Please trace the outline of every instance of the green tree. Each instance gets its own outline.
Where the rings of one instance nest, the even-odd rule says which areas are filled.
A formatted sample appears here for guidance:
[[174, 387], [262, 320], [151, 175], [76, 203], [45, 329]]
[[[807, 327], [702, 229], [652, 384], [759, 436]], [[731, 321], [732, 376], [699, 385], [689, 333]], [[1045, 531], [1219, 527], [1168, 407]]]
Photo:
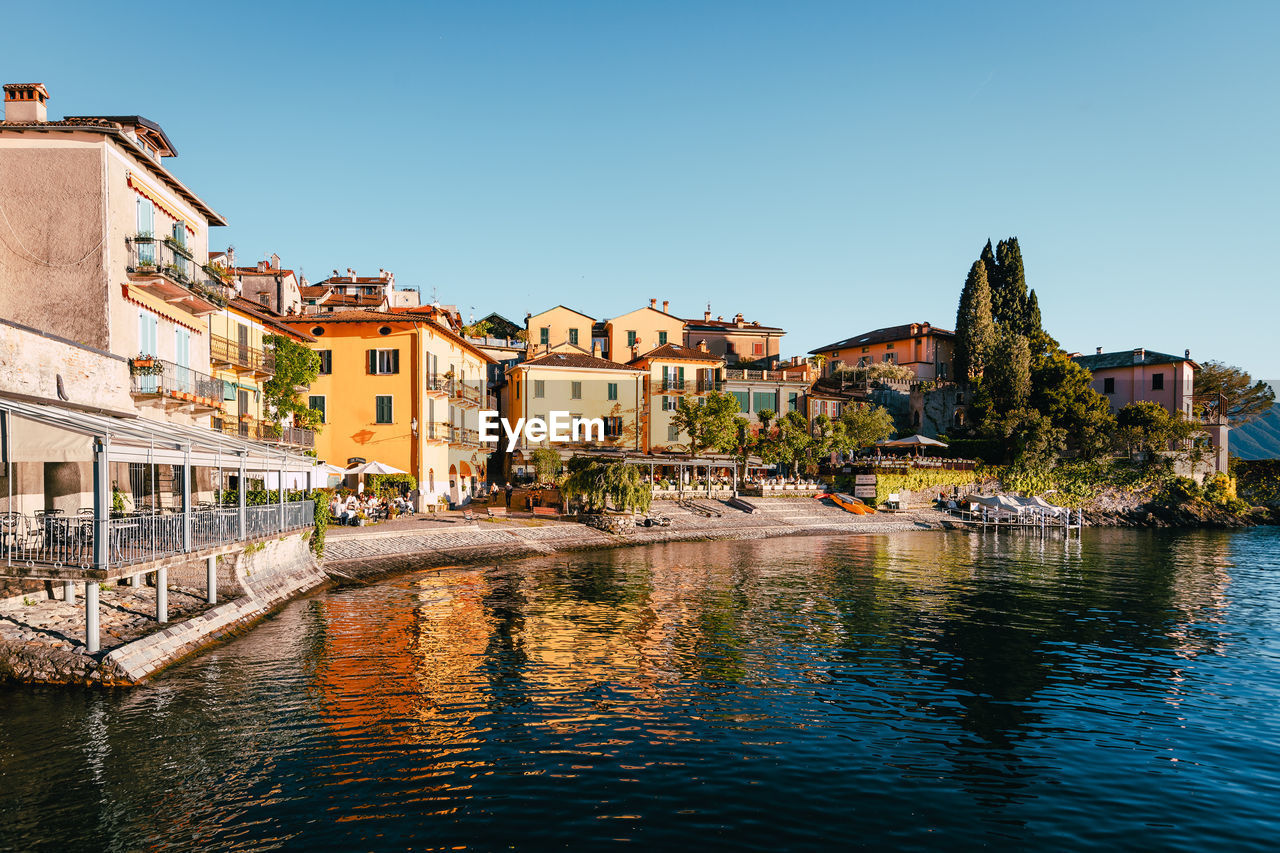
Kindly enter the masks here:
[[267, 335], [263, 341], [275, 352], [275, 373], [264, 383], [264, 401], [267, 409], [276, 423], [280, 424], [286, 416], [292, 414], [294, 423], [299, 426], [318, 431], [322, 426], [319, 412], [308, 407], [302, 397], [299, 388], [307, 388], [319, 376], [320, 358], [318, 353], [288, 337], [277, 335]]
[[561, 468], [561, 457], [557, 451], [548, 447], [539, 447], [532, 452], [531, 457], [535, 470], [536, 481], [540, 483], [554, 483]]
[[1188, 440], [1198, 429], [1196, 424], [1180, 414], [1172, 415], [1160, 404], [1148, 400], [1127, 404], [1117, 413], [1116, 420], [1120, 438], [1128, 447], [1131, 454], [1136, 450], [1164, 451], [1173, 443]]
[[652, 487], [644, 481], [638, 467], [619, 460], [604, 460], [578, 455], [569, 460], [568, 469], [569, 473], [561, 487], [562, 493], [567, 500], [580, 500], [586, 512], [600, 512], [612, 505], [614, 509], [624, 512], [631, 511], [644, 512], [649, 509], [652, 499]]
[[994, 318], [999, 325], [1023, 334], [1026, 323], [1028, 297], [1024, 266], [1017, 238], [1012, 237], [999, 242], [996, 249], [996, 255], [998, 274], [989, 278], [993, 293], [992, 300]]
[[1250, 374], [1240, 368], [1217, 361], [1207, 361], [1194, 375], [1194, 392], [1197, 396], [1222, 395], [1225, 403], [1225, 414], [1232, 427], [1246, 424], [1265, 416], [1271, 409], [1275, 400], [1275, 392], [1266, 382], [1253, 380]]
[[1093, 389], [1091, 373], [1059, 349], [1050, 354], [1035, 357], [1032, 363], [1030, 405], [1049, 419], [1053, 426], [1064, 430], [1067, 447], [1087, 459], [1093, 459], [1110, 450], [1114, 440], [1115, 419], [1105, 398]]
[[983, 383], [989, 397], [992, 410], [998, 415], [1004, 415], [1025, 408], [1031, 393], [1031, 358], [1029, 344], [1025, 337], [1013, 331], [1002, 328], [997, 338], [996, 345], [992, 352], [991, 361], [986, 370]]
[[845, 406], [837, 422], [839, 427], [836, 433], [836, 445], [834, 449], [847, 452], [872, 445], [893, 435], [895, 430], [893, 417], [886, 408], [873, 404], [851, 404]]
[[715, 391], [711, 391], [701, 398], [680, 397], [671, 421], [674, 426], [689, 438], [687, 445], [690, 453], [696, 456], [707, 450], [731, 453], [738, 446], [739, 408], [737, 399], [730, 394]]
[[762, 409], [757, 411], [756, 415], [761, 424], [761, 430], [767, 432], [770, 424], [776, 414], [773, 410], [767, 409]]
[[980, 380], [984, 373], [996, 342], [996, 332], [992, 311], [991, 292], [984, 263], [980, 260], [973, 263], [961, 294], [957, 315], [955, 332], [956, 340], [955, 360], [957, 377], [972, 382]]

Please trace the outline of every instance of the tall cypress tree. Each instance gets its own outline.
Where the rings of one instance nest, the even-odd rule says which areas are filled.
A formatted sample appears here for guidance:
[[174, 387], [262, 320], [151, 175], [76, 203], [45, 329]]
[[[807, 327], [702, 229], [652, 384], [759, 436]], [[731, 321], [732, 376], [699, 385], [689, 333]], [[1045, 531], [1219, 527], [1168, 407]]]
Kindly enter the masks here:
[[1035, 290], [1031, 289], [1028, 294], [1024, 316], [1022, 334], [1033, 340], [1043, 333], [1042, 318]]
[[1024, 328], [1027, 308], [1027, 287], [1023, 262], [1017, 238], [1012, 237], [998, 243], [996, 250], [996, 258], [999, 269], [998, 281], [992, 281], [993, 293], [993, 313], [998, 324], [1018, 332]]
[[979, 262], [983, 265], [990, 290], [993, 317], [998, 316], [1000, 306], [999, 301], [1002, 295], [999, 288], [1000, 276], [1000, 270], [991, 240], [989, 238], [980, 253]]
[[972, 264], [961, 295], [956, 320], [956, 345], [955, 366], [957, 378], [971, 382], [979, 379], [983, 374], [990, 360], [990, 356], [996, 340], [996, 329], [992, 314], [991, 291], [984, 262], [980, 259]]

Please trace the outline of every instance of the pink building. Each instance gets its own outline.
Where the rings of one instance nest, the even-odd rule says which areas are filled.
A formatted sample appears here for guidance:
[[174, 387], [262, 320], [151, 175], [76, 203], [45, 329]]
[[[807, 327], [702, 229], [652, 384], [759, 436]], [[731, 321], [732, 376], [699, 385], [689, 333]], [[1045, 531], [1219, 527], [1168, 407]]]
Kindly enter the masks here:
[[1188, 417], [1193, 417], [1193, 389], [1194, 373], [1200, 366], [1189, 358], [1189, 349], [1183, 357], [1147, 350], [1141, 347], [1128, 351], [1104, 353], [1100, 346], [1094, 355], [1074, 355], [1073, 359], [1092, 373], [1094, 389], [1109, 400], [1113, 411], [1117, 411], [1129, 403], [1147, 401], [1159, 403], [1171, 413], [1181, 412]]

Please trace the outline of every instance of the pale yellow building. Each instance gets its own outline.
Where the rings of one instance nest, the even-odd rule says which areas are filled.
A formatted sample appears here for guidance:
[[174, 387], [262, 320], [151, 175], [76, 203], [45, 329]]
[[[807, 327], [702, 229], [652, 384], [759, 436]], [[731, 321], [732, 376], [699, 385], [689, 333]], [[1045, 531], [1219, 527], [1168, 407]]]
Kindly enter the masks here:
[[680, 397], [698, 398], [717, 388], [717, 372], [723, 365], [723, 360], [703, 350], [689, 348], [677, 343], [669, 343], [651, 350], [631, 362], [630, 366], [638, 368], [645, 372], [643, 432], [645, 451], [652, 452], [680, 451], [685, 449], [689, 440], [688, 435], [677, 429], [672, 420]]
[[[511, 462], [513, 473], [532, 471], [530, 454], [538, 446], [554, 447], [565, 458], [586, 450], [621, 450], [642, 451], [645, 371], [575, 352], [560, 351], [520, 363], [508, 369], [506, 382], [502, 389], [501, 412], [513, 427], [518, 419], [539, 418], [548, 422], [553, 412], [567, 412], [570, 419], [588, 420], [598, 418], [604, 422], [603, 440], [597, 431], [588, 438], [584, 429], [578, 441], [552, 442], [548, 439], [531, 443], [521, 436]], [[508, 444], [504, 434], [499, 446], [505, 450]]]
[[595, 323], [594, 318], [562, 305], [557, 306], [526, 318], [526, 347], [530, 356], [565, 350], [591, 354], [592, 330]]
[[600, 356], [619, 363], [628, 363], [642, 354], [668, 344], [684, 344], [685, 321], [668, 313], [669, 302], [663, 301], [661, 311], [657, 307], [657, 299], [650, 299], [648, 306], [641, 308], [602, 322], [599, 327]]

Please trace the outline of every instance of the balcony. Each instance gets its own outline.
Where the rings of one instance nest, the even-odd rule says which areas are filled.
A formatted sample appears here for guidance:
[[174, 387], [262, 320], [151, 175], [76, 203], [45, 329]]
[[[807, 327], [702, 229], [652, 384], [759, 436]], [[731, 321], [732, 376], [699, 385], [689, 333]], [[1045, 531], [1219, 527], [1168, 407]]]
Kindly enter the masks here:
[[786, 381], [803, 382], [799, 377], [789, 381], [785, 372], [776, 370], [760, 370], [724, 369], [725, 380], [782, 382]]
[[275, 373], [275, 350], [251, 347], [250, 345], [211, 334], [210, 345], [210, 360], [212, 364], [226, 367], [238, 373], [246, 373], [258, 376], [269, 376]]
[[655, 385], [655, 393], [682, 393], [689, 389], [692, 383], [688, 380], [664, 378], [660, 382]]
[[451, 440], [451, 428], [449, 424], [444, 422], [429, 422], [424, 425], [424, 437], [429, 441], [447, 442]]
[[194, 262], [189, 250], [170, 239], [161, 240], [150, 236], [138, 235], [128, 239], [127, 273], [132, 283], [142, 290], [194, 315], [201, 316], [213, 313], [227, 304], [228, 299], [223, 293], [225, 283]]
[[448, 394], [450, 390], [450, 382], [440, 374], [432, 373], [427, 376], [425, 384], [427, 392], [434, 392], [442, 394]]
[[477, 407], [480, 405], [481, 397], [479, 385], [456, 380], [450, 380], [448, 387], [449, 396], [451, 401], [455, 401], [464, 405], [472, 405]]
[[219, 411], [223, 408], [223, 382], [191, 368], [156, 358], [136, 358], [131, 361], [131, 393], [137, 401], [155, 403], [167, 408], [188, 408], [194, 415]]

